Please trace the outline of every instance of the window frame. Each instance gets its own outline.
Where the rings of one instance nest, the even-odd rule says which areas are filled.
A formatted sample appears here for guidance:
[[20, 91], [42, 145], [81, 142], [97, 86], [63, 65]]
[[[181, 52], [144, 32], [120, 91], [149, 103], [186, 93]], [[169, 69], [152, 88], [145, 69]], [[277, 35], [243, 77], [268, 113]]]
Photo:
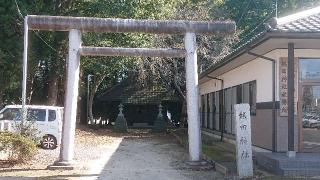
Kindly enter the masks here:
[[[57, 111], [50, 109], [48, 109], [48, 122], [53, 122], [57, 120]], [[54, 112], [54, 120], [50, 120], [50, 112]]]
[[[223, 122], [224, 126], [226, 126], [226, 120], [227, 106], [231, 105], [231, 120], [231, 126], [230, 133], [226, 134], [233, 134], [235, 129], [234, 125], [235, 125], [233, 116], [234, 112], [234, 104], [248, 103], [250, 106], [250, 116], [256, 116], [257, 91], [257, 80], [253, 80], [247, 82], [226, 88], [201, 95], [201, 121], [202, 119], [201, 126], [204, 128], [215, 130], [221, 132], [221, 120], [225, 121]], [[226, 101], [227, 95], [230, 99], [231, 103], [227, 104]], [[207, 127], [205, 127], [204, 119], [207, 118]], [[212, 118], [210, 118], [206, 113], [212, 113]], [[226, 132], [226, 127], [223, 127], [224, 132]], [[244, 99], [244, 96], [247, 96], [247, 100]], [[248, 84], [248, 88], [243, 87]], [[212, 123], [212, 128], [210, 128], [210, 123]], [[209, 107], [210, 111], [211, 112], [207, 112]], [[245, 89], [249, 92], [244, 92]], [[212, 102], [210, 103], [209, 97]], [[208, 121], [213, 121], [209, 123]], [[228, 90], [229, 96], [227, 93]], [[245, 93], [249, 93], [247, 94], [245, 95]], [[211, 98], [210, 96], [211, 93]]]
[[[250, 111], [250, 115], [255, 116], [256, 116], [256, 111], [257, 95], [257, 84], [255, 79], [254, 81], [247, 82], [249, 83], [249, 99]], [[253, 92], [254, 93], [250, 93], [251, 89]]]
[[302, 67], [301, 63], [303, 63], [303, 61], [319, 61], [320, 63], [320, 57], [317, 57], [313, 58], [299, 58], [298, 61], [298, 78], [299, 82], [305, 82], [310, 83], [319, 82], [319, 79], [312, 79], [314, 78], [309, 79], [305, 78], [306, 79], [302, 79], [303, 75], [302, 77]]
[[39, 121], [41, 120], [39, 120], [40, 115], [39, 117], [36, 116], [35, 122], [46, 122], [47, 120], [47, 109], [35, 108], [28, 108], [27, 111], [27, 121], [30, 117], [28, 116], [30, 116], [30, 112], [32, 111], [34, 112], [38, 111], [38, 113], [43, 112], [44, 112], [44, 120]]

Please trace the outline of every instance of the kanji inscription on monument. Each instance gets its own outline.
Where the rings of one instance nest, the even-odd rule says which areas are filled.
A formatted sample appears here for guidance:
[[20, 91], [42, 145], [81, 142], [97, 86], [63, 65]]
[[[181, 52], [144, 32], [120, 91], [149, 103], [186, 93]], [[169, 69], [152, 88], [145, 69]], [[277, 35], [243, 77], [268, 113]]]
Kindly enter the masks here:
[[249, 177], [253, 176], [253, 170], [252, 155], [251, 134], [251, 123], [250, 112], [250, 108], [249, 104], [237, 104], [234, 106], [235, 114], [234, 112], [235, 117], [236, 133], [236, 141], [237, 163], [237, 168], [238, 174], [240, 178]]

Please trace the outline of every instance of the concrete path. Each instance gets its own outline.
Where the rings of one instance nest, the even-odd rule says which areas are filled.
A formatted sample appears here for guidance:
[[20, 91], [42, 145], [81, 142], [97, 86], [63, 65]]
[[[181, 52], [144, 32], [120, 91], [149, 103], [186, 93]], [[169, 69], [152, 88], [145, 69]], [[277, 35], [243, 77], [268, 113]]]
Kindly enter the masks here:
[[302, 151], [306, 152], [310, 152], [319, 153], [320, 151], [320, 130], [318, 129], [312, 128], [314, 129], [308, 128], [304, 128], [303, 130], [304, 150]]
[[142, 137], [131, 137], [123, 138], [118, 147], [108, 160], [97, 179], [118, 180], [130, 179], [131, 180], [176, 180], [193, 179], [197, 180], [206, 179], [220, 179], [224, 177], [222, 175], [212, 170], [210, 171], [197, 171], [189, 170], [185, 163], [184, 163], [188, 158], [187, 152], [169, 135], [164, 136]]

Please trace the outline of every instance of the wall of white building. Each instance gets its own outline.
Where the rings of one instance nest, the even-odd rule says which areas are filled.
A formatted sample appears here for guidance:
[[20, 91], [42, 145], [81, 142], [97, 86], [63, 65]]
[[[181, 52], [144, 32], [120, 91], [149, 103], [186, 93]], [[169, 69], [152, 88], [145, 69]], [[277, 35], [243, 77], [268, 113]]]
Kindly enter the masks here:
[[[224, 88], [235, 86], [250, 81], [257, 80], [257, 102], [268, 102], [272, 101], [272, 65], [271, 61], [266, 60], [259, 58], [257, 58], [249, 62], [217, 77], [224, 80]], [[221, 81], [212, 79], [211, 80], [199, 85], [200, 93], [201, 95], [220, 90], [221, 88]], [[320, 58], [320, 49], [295, 49], [295, 57], [302, 58]], [[272, 58], [278, 60], [282, 57], [287, 57], [288, 52], [287, 49], [278, 49], [270, 52], [264, 55], [264, 56]], [[278, 79], [279, 75], [279, 64], [277, 60], [276, 67], [276, 101], [279, 101], [279, 83]]]
[[[272, 102], [272, 63], [273, 62], [259, 58], [253, 60], [221, 75], [216, 78], [224, 79], [224, 85], [223, 89], [256, 80], [257, 95], [256, 99], [257, 103]], [[257, 146], [268, 149], [272, 147], [272, 109], [257, 109], [257, 115], [252, 117], [252, 125], [253, 143]], [[277, 141], [275, 147], [277, 151], [287, 151], [287, 117], [280, 117], [279, 111], [277, 111], [276, 136]], [[287, 49], [277, 49], [263, 55], [276, 60], [276, 80], [275, 84], [276, 94], [276, 101], [279, 101], [279, 59], [283, 57], [287, 57], [288, 53]], [[212, 80], [206, 82], [199, 85], [200, 95], [221, 90], [221, 81], [212, 79]], [[316, 58], [320, 59], [320, 49], [295, 49], [295, 58]], [[299, 130], [298, 121], [295, 122], [295, 135], [296, 149], [298, 146], [298, 134]], [[295, 89], [298, 90], [298, 82]], [[296, 103], [298, 99], [296, 95]], [[232, 61], [238, 61], [236, 59]]]
[[[224, 88], [232, 87], [237, 85], [255, 80], [257, 80], [257, 102], [263, 102], [272, 101], [272, 86], [269, 85], [272, 84], [272, 63], [269, 61], [258, 59], [249, 62], [243, 65], [224, 74], [217, 77], [224, 80]], [[221, 81], [213, 79], [205, 83], [200, 85], [200, 94], [208, 94], [206, 93], [217, 91], [221, 89]]]

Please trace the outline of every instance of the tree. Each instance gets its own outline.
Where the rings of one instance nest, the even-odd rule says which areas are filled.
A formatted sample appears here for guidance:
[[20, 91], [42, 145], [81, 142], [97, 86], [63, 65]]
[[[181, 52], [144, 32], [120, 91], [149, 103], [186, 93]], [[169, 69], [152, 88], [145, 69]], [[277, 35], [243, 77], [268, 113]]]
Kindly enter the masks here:
[[[26, 14], [38, 14], [42, 13], [47, 14], [63, 14], [66, 9], [70, 5], [71, 1], [46, 1], [42, 0], [34, 1], [23, 1], [10, 0], [8, 1], [0, 1], [0, 24], [0, 38], [2, 42], [0, 46], [0, 55], [1, 59], [0, 66], [0, 83], [2, 87], [0, 90], [0, 105], [3, 105], [3, 100], [9, 102], [13, 102], [17, 103], [19, 100], [21, 90], [20, 86], [21, 72], [20, 66], [21, 67], [23, 47], [23, 19]], [[40, 90], [49, 89], [49, 93], [58, 88], [52, 87], [48, 88], [42, 84], [46, 84], [47, 77], [52, 77], [51, 74], [59, 74], [60, 67], [61, 63], [55, 59], [61, 59], [61, 55], [66, 53], [61, 52], [62, 42], [63, 37], [59, 35], [55, 35], [48, 33], [41, 34], [35, 31], [30, 32], [30, 39], [32, 42], [29, 49], [28, 80], [28, 98], [29, 104], [36, 88], [35, 84], [40, 85], [44, 88]], [[47, 70], [45, 75], [38, 72], [45, 66]], [[39, 91], [37, 91], [42, 97], [48, 97]], [[44, 80], [40, 83], [37, 83], [37, 80]], [[39, 75], [44, 75], [41, 77], [37, 76]], [[55, 102], [48, 104], [56, 104]], [[51, 41], [52, 38], [56, 41]], [[49, 70], [54, 69], [54, 72]]]
[[[308, 9], [320, 4], [319, 0], [271, 0], [267, 1], [263, 0], [247, 0], [243, 1], [233, 0], [225, 0], [225, 2], [221, 5], [219, 9], [223, 11], [227, 17], [229, 17], [235, 21], [240, 35], [241, 43], [245, 42], [251, 38], [256, 34], [264, 30], [264, 25], [270, 18], [275, 17], [282, 17], [296, 12], [301, 10]], [[240, 44], [235, 44], [234, 47], [236, 47]]]
[[[165, 85], [168, 91], [175, 91], [181, 98], [183, 102], [182, 109], [182, 118], [181, 120], [184, 124], [186, 120], [185, 75], [185, 66], [184, 59], [180, 58], [148, 58], [140, 62], [140, 71], [141, 79], [152, 76], [152, 79]], [[220, 60], [223, 57], [230, 52], [230, 46], [237, 36], [205, 35], [197, 35], [198, 53], [198, 64], [200, 68], [199, 71], [201, 71]], [[171, 19], [180, 19], [204, 21], [219, 20], [225, 19], [228, 17], [223, 17], [217, 10], [224, 1], [204, 1], [200, 0], [196, 1], [192, 1], [186, 0], [179, 3]], [[184, 48], [184, 37], [180, 35], [158, 35], [156, 39], [156, 45], [159, 47], [167, 47]]]
[[[260, 0], [256, 1], [252, 0], [241, 1], [235, 0], [222, 0], [218, 1], [212, 0], [188, 0], [180, 2], [172, 18], [177, 19], [200, 20], [218, 20], [229, 19], [236, 20], [238, 31], [234, 36], [213, 36], [197, 35], [198, 50], [198, 63], [200, 67], [200, 72], [221, 60], [241, 43], [247, 40], [257, 33], [263, 31], [264, 25], [270, 18], [275, 16], [275, 1], [266, 1]], [[185, 102], [185, 78], [184, 59], [168, 59], [168, 58], [153, 60], [157, 58], [148, 58], [141, 62], [140, 69], [140, 74], [142, 77], [148, 77], [152, 76], [154, 80], [161, 82], [170, 90], [174, 89]], [[299, 1], [300, 0], [286, 1], [279, 1], [278, 8], [278, 14], [284, 14], [300, 8], [312, 7], [314, 5], [320, 2], [315, 0]], [[161, 47], [178, 47], [183, 48], [183, 37], [175, 35], [157, 36], [157, 45]], [[184, 102], [182, 114], [185, 114], [186, 106]]]
[[[21, 92], [21, 69], [23, 46], [23, 16], [30, 14], [64, 15], [121, 18], [150, 19], [176, 19], [205, 20], [230, 19], [235, 20], [238, 26], [239, 33], [234, 36], [197, 36], [198, 46], [198, 58], [200, 67], [203, 70], [220, 60], [231, 51], [232, 44], [239, 41], [236, 35], [240, 34], [240, 39], [250, 38], [254, 34], [263, 30], [265, 22], [271, 17], [275, 16], [275, 1], [251, 0], [242, 1], [234, 0], [147, 0], [143, 1], [129, 0], [122, 1], [114, 0], [92, 0], [88, 1], [72, 0], [57, 0], [53, 1], [41, 0], [31, 0], [21, 1], [9, 0], [0, 2], [0, 37], [1, 41], [0, 48], [0, 107], [5, 103], [18, 103]], [[31, 103], [46, 103], [51, 105], [62, 104], [64, 91], [65, 61], [67, 53], [67, 33], [61, 32], [46, 32], [30, 31], [30, 37], [31, 45], [29, 51], [28, 98]], [[184, 59], [175, 59], [165, 58], [161, 59], [149, 58], [115, 57], [93, 58], [85, 57], [81, 59], [83, 78], [88, 74], [94, 74], [96, 80], [93, 86], [93, 90], [90, 96], [91, 102], [95, 94], [100, 92], [113, 85], [127, 76], [127, 72], [132, 70], [139, 71], [141, 81], [146, 81], [147, 77], [165, 85], [168, 90], [175, 90], [185, 100]], [[84, 33], [83, 40], [85, 45], [117, 47], [169, 47], [184, 48], [182, 35], [159, 35], [124, 33], [117, 34], [113, 33]], [[308, 8], [319, 4], [319, 0], [284, 0], [278, 2], [278, 16], [284, 16], [295, 10]], [[82, 78], [82, 86], [86, 79]]]
[[[29, 103], [38, 103], [52, 105], [62, 104], [62, 100], [59, 104], [58, 98], [59, 89], [63, 89], [63, 86], [65, 59], [67, 52], [67, 33], [63, 32], [46, 32], [30, 31], [30, 44], [28, 61], [28, 77], [27, 79], [28, 87], [27, 91]], [[22, 1], [11, 0], [10, 3], [15, 6], [15, 13], [19, 22], [20, 31], [19, 38], [22, 39], [16, 43], [23, 44], [22, 36], [23, 22], [23, 18], [28, 14], [64, 15], [71, 15], [73, 5], [77, 0], [64, 0], [48, 1], [44, 0], [30, 1], [32, 0]], [[23, 51], [21, 47], [19, 55]]]
[[[164, 19], [169, 16], [173, 9], [175, 8], [176, 2], [168, 0], [155, 0], [137, 1], [133, 0], [121, 1], [91, 1], [77, 4], [77, 11], [83, 16], [118, 18], [147, 19]], [[83, 57], [81, 61], [85, 77], [89, 74], [94, 75], [94, 82], [90, 91], [89, 100], [88, 105], [89, 103], [88, 114], [92, 124], [93, 120], [92, 106], [94, 97], [99, 88], [104, 90], [118, 82], [127, 76], [128, 72], [137, 69], [141, 58], [127, 57], [101, 57], [97, 58], [87, 57]], [[86, 45], [105, 47], [152, 47], [155, 42], [155, 36], [148, 34], [122, 33], [85, 33], [83, 36], [83, 44]]]
[[22, 42], [21, 33], [21, 21], [18, 20], [18, 16], [16, 14], [16, 7], [13, 1], [0, 1], [0, 37], [1, 41], [0, 46], [0, 86], [1, 84], [0, 93], [0, 107], [4, 104], [14, 102], [18, 100], [17, 95], [19, 98], [20, 92], [19, 94], [20, 85], [19, 81], [21, 76], [20, 67], [20, 62], [22, 58], [21, 50], [22, 48], [22, 44], [18, 42]]

